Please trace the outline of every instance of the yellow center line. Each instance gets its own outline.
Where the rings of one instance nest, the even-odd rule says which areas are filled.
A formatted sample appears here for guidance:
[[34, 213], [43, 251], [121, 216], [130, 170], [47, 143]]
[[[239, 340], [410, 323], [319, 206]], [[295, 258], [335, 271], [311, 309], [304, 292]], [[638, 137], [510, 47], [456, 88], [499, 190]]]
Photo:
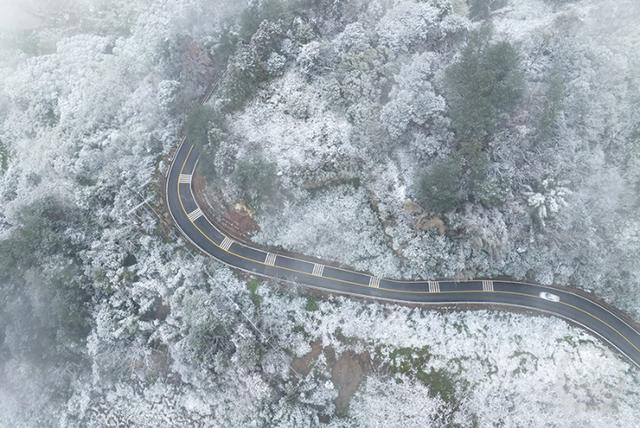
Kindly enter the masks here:
[[[508, 281], [493, 281], [499, 283], [506, 282], [536, 287], [545, 290], [556, 291], [570, 295], [596, 306], [609, 314], [625, 325], [630, 329], [640, 336], [640, 332], [637, 331], [635, 327], [631, 325], [622, 318], [597, 302], [587, 299], [583, 296], [569, 290], [527, 282], [514, 280]], [[397, 280], [384, 278], [385, 281], [392, 282], [398, 284], [420, 284], [428, 282], [424, 280]], [[347, 273], [365, 276], [374, 276], [364, 272], [360, 272], [341, 268], [336, 266], [328, 265], [329, 268]], [[314, 262], [283, 255], [278, 255], [278, 257], [298, 262], [310, 264], [314, 264]], [[342, 280], [329, 275], [324, 276], [344, 283], [366, 287], [369, 285], [352, 282], [347, 280]], [[455, 280], [451, 281], [447, 280], [446, 282], [462, 283], [477, 282], [481, 281], [470, 279], [472, 280]], [[207, 222], [221, 234], [226, 235], [208, 220], [205, 215]], [[263, 251], [259, 249], [256, 249], [240, 242], [238, 244], [254, 250]], [[256, 261], [251, 259], [232, 253], [249, 261]], [[305, 273], [296, 270], [279, 267], [294, 272]], [[197, 203], [196, 197], [192, 193], [193, 201]], [[191, 175], [195, 174], [195, 165]], [[199, 157], [195, 164], [197, 165], [199, 161]]]
[[[540, 284], [530, 283], [522, 281], [509, 281], [507, 282], [542, 288], [546, 290], [557, 291], [568, 294], [593, 304], [608, 313], [621, 322], [637, 334], [640, 335], [636, 328], [628, 323], [622, 318], [605, 307], [596, 301], [592, 301], [584, 297], [569, 290], [562, 289], [551, 286], [545, 286]], [[402, 280], [384, 279], [387, 281], [399, 284], [416, 283], [423, 283], [423, 280]], [[332, 268], [347, 273], [352, 273], [367, 276], [367, 273], [358, 272], [329, 265]], [[282, 255], [277, 255], [280, 257], [302, 262], [309, 263], [308, 261]], [[447, 281], [450, 282], [476, 282], [476, 280], [461, 280], [459, 281]], [[208, 223], [223, 235], [224, 234], [207, 219]], [[214, 93], [217, 84], [212, 87], [209, 97]], [[180, 146], [184, 144], [186, 140], [186, 136], [184, 136], [180, 142]], [[205, 104], [209, 99], [204, 99], [201, 104]], [[199, 162], [198, 158], [195, 165]], [[194, 196], [193, 200], [197, 202]], [[499, 283], [503, 281], [495, 281]], [[195, 173], [195, 166], [193, 173]], [[355, 284], [360, 286], [362, 284]]]
[[[616, 333], [631, 345], [634, 349], [640, 353], [640, 349], [623, 334], [604, 320], [576, 306], [561, 301], [556, 303], [574, 309], [602, 323]], [[235, 257], [266, 266], [271, 267], [263, 262], [245, 257], [239, 254], [226, 250], [213, 240], [193, 221], [188, 218], [189, 222], [199, 231], [202, 236], [221, 250]], [[407, 294], [415, 294], [419, 295], [430, 294], [426, 291], [397, 290], [380, 287], [382, 290]], [[534, 298], [538, 296], [518, 292], [504, 291], [492, 291], [492, 293], [507, 295], [513, 295]], [[441, 292], [441, 294], [484, 293], [484, 290], [454, 290]], [[349, 281], [331, 277], [324, 277], [334, 281], [365, 288], [370, 288], [369, 286]], [[307, 276], [313, 277], [312, 274], [285, 267], [275, 266], [276, 268]], [[176, 187], [179, 203], [184, 213], [188, 215], [180, 196], [180, 183], [178, 182]], [[182, 174], [186, 163], [193, 150], [193, 146], [191, 146], [181, 166], [179, 173]], [[207, 216], [203, 216], [207, 222], [224, 236], [227, 236], [210, 222]], [[553, 311], [546, 311], [532, 307], [526, 307], [528, 308], [555, 314], [561, 317], [567, 318]], [[438, 304], [463, 304], [466, 302], [434, 302]], [[197, 202], [194, 196], [190, 184], [189, 189], [194, 202], [197, 207]], [[302, 260], [292, 259], [300, 262], [311, 263]], [[420, 283], [420, 281], [411, 281], [411, 283]], [[485, 302], [485, 304], [495, 304], [492, 302]], [[404, 281], [392, 281], [397, 283], [401, 283]], [[349, 271], [342, 270], [351, 273], [358, 273]], [[534, 284], [521, 283], [527, 285], [532, 285]], [[261, 249], [256, 251], [264, 252]], [[463, 282], [472, 282], [470, 281], [460, 281]]]

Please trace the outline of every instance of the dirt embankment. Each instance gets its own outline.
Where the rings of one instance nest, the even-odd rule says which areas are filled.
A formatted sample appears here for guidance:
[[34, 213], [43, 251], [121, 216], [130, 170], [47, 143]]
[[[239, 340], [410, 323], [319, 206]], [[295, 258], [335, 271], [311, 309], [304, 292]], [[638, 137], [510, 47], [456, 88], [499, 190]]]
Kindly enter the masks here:
[[316, 341], [311, 344], [311, 351], [299, 358], [295, 358], [292, 363], [293, 369], [298, 373], [304, 376], [308, 375], [320, 355], [324, 354], [328, 365], [331, 371], [331, 380], [338, 392], [338, 395], [335, 401], [336, 407], [336, 414], [340, 416], [347, 415], [351, 398], [358, 389], [360, 385], [372, 368], [372, 362], [368, 353], [364, 353], [360, 354], [350, 351], [337, 355], [332, 347], [322, 347], [320, 341]]
[[206, 180], [200, 175], [195, 175], [193, 181], [193, 187], [196, 198], [208, 218], [215, 219], [217, 225], [235, 237], [246, 242], [250, 241], [251, 236], [258, 230], [258, 225], [256, 224], [250, 211], [245, 205], [238, 203], [232, 206], [229, 206], [223, 202], [225, 200], [221, 192], [214, 186], [208, 186]]

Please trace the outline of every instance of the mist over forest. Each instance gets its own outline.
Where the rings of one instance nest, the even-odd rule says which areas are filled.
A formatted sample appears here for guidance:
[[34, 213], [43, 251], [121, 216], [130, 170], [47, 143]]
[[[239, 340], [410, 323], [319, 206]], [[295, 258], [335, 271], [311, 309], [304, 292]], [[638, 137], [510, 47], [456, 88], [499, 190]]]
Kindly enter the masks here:
[[[163, 201], [163, 180], [182, 134], [199, 150], [198, 195], [236, 234], [262, 245], [302, 254], [391, 278], [503, 278], [579, 288], [640, 320], [640, 2], [633, 0], [175, 0], [0, 0], [0, 427], [76, 426], [311, 426], [352, 427], [485, 426], [630, 427], [640, 418], [640, 372], [601, 340], [558, 318], [519, 312], [408, 307], [333, 296], [240, 273], [195, 251], [173, 226]], [[200, 99], [212, 87], [213, 97], [200, 106]]]

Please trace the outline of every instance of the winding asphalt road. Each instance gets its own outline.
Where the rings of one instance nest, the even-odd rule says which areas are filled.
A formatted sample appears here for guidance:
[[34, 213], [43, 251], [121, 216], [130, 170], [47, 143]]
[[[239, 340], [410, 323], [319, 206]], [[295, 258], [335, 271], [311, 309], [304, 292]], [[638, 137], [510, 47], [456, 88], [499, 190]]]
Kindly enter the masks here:
[[[246, 242], [240, 242], [227, 235], [208, 218], [200, 208], [193, 192], [192, 181], [198, 161], [198, 152], [183, 138], [173, 157], [166, 179], [166, 201], [168, 209], [176, 225], [187, 239], [202, 252], [234, 268], [253, 274], [299, 284], [311, 288], [328, 292], [407, 304], [444, 306], [455, 305], [491, 306], [531, 310], [560, 317], [587, 330], [617, 350], [640, 369], [640, 331], [616, 309], [582, 293], [565, 288], [520, 282], [495, 280], [433, 281], [396, 280], [377, 277], [367, 273], [348, 270], [259, 249]], [[552, 293], [560, 299], [556, 302], [540, 297], [542, 292]], [[211, 91], [204, 101], [211, 97]]]

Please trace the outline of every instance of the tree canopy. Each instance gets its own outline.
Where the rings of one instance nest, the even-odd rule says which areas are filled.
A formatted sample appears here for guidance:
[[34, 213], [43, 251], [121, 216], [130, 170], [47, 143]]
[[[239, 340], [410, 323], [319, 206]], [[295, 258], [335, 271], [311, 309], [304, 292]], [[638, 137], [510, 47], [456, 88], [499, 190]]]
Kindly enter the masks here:
[[462, 52], [460, 60], [449, 67], [446, 71], [446, 80], [448, 88], [447, 97], [453, 126], [458, 139], [462, 141], [480, 140], [485, 141], [493, 134], [503, 114], [509, 114], [520, 100], [524, 90], [523, 74], [520, 68], [518, 50], [507, 41], [491, 42], [491, 28], [486, 26], [480, 30], [471, 34], [467, 45]]

